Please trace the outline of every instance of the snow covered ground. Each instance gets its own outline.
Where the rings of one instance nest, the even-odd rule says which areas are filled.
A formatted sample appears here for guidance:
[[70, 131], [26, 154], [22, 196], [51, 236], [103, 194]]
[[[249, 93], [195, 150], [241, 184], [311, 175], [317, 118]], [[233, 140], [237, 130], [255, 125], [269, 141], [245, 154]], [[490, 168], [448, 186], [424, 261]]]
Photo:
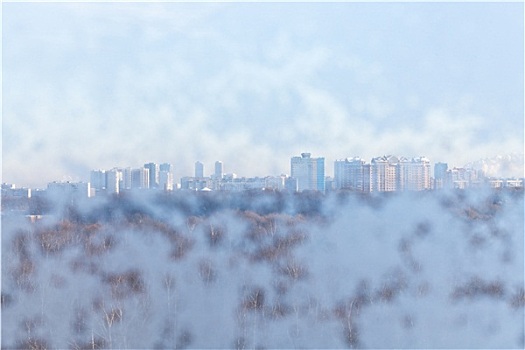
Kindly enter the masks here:
[[2, 224], [2, 348], [380, 348], [524, 348], [524, 213], [523, 192], [496, 192], [479, 189], [465, 192], [412, 193], [378, 196], [335, 195], [310, 199], [307, 204], [299, 197], [279, 199], [267, 194], [250, 198], [251, 210], [200, 199], [191, 194], [186, 201], [160, 201], [153, 198], [130, 197], [125, 200], [100, 200], [67, 207], [58, 206], [55, 214], [33, 223], [20, 216], [3, 216]]

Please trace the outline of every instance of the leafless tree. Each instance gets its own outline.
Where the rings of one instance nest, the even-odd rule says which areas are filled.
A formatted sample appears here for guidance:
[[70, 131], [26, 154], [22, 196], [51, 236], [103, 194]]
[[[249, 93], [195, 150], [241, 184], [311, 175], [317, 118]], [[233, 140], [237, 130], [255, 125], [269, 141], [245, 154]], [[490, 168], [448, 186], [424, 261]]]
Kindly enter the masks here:
[[245, 310], [260, 310], [264, 307], [265, 301], [265, 290], [261, 287], [253, 287], [248, 291], [244, 297], [242, 304], [242, 308]]
[[110, 286], [112, 296], [117, 299], [125, 298], [135, 294], [145, 293], [145, 283], [143, 279], [142, 274], [139, 270], [131, 269], [123, 273], [111, 273], [104, 276], [103, 281]]
[[464, 298], [471, 299], [482, 296], [486, 296], [498, 299], [502, 298], [505, 294], [505, 288], [503, 282], [497, 280], [493, 281], [486, 281], [476, 276], [473, 277], [464, 284], [457, 287], [452, 291], [451, 297], [455, 302]]
[[199, 270], [199, 274], [203, 282], [207, 285], [215, 281], [217, 277], [217, 272], [216, 268], [214, 268], [211, 261], [207, 259], [204, 259], [199, 262], [198, 268]]
[[523, 287], [518, 287], [515, 292], [510, 298], [510, 305], [514, 308], [516, 309], [525, 307], [525, 291]]

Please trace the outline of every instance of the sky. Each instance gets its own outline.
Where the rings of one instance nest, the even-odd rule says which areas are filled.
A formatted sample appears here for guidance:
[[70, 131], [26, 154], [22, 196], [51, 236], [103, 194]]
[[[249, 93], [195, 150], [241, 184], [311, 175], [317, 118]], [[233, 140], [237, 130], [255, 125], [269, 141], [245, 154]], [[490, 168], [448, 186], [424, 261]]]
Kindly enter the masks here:
[[195, 160], [205, 164], [205, 176], [212, 173], [215, 160], [222, 160], [225, 172], [246, 176], [290, 174], [290, 158], [304, 152], [326, 159], [326, 175], [333, 175], [333, 160], [359, 156], [368, 161], [373, 157], [389, 154], [411, 157], [424, 155], [434, 162], [446, 162], [451, 166], [461, 166], [477, 159], [524, 151], [524, 3], [148, 3], [2, 3], [2, 103], [2, 180], [19, 186], [42, 187], [53, 180], [89, 181], [89, 170], [119, 167], [139, 167], [148, 162], [172, 162], [176, 179], [192, 175]]

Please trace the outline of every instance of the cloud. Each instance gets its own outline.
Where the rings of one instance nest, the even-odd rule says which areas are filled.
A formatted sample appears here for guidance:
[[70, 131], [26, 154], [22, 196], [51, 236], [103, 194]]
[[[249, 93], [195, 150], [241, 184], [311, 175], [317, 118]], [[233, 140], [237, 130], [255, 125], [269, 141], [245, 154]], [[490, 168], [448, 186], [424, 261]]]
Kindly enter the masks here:
[[[460, 81], [451, 88], [449, 95], [436, 91], [445, 81], [447, 69], [438, 69], [443, 78], [433, 76], [429, 67], [424, 76], [417, 76], [422, 72], [396, 66], [400, 56], [392, 42], [384, 56], [380, 46], [357, 45], [368, 37], [359, 23], [339, 28], [321, 24], [308, 6], [302, 13], [293, 13], [291, 4], [281, 4], [271, 18], [272, 28], [266, 26], [262, 20], [272, 9], [271, 5], [227, 4], [82, 4], [28, 4], [8, 7], [4, 33], [4, 178], [17, 179], [31, 185], [67, 176], [86, 178], [85, 167], [74, 168], [70, 165], [85, 163], [87, 167], [138, 166], [147, 161], [166, 161], [176, 164], [176, 177], [192, 174], [195, 159], [210, 164], [220, 158], [231, 171], [248, 176], [289, 173], [289, 158], [303, 151], [326, 157], [328, 172], [334, 159], [357, 155], [367, 158], [387, 153], [410, 156], [424, 153], [433, 160], [458, 164], [497, 153], [519, 152], [523, 147], [522, 128], [509, 128], [516, 116], [503, 114], [504, 100], [496, 100], [492, 108], [484, 110], [478, 93], [468, 84], [458, 96], [449, 97], [463, 86]], [[393, 37], [377, 30], [373, 35], [380, 41]], [[322, 7], [324, 16], [334, 16], [329, 7]], [[345, 6], [337, 8], [351, 16], [356, 15]], [[431, 53], [421, 59], [436, 63]], [[246, 19], [258, 19], [248, 29]], [[500, 123], [494, 123], [495, 113], [502, 118]], [[42, 15], [33, 20], [37, 9]], [[414, 87], [405, 82], [418, 82]], [[462, 68], [462, 59], [455, 64]]]

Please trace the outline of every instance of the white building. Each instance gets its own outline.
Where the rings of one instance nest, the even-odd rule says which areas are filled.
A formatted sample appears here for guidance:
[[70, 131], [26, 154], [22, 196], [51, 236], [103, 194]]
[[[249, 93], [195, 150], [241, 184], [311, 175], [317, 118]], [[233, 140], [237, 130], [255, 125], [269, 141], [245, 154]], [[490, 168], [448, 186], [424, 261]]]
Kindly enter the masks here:
[[173, 172], [171, 164], [167, 163], [162, 163], [159, 167], [159, 188], [166, 191], [172, 191], [173, 189], [174, 183], [174, 179]]
[[106, 172], [106, 192], [107, 194], [111, 194], [113, 193], [118, 194], [120, 191], [120, 184], [122, 177], [122, 173], [119, 169], [115, 168], [114, 169], [107, 171]]
[[224, 174], [223, 163], [220, 161], [216, 161], [215, 164], [214, 179], [218, 180], [222, 179]]
[[397, 175], [399, 159], [394, 156], [390, 155], [388, 156], [384, 156], [373, 158], [371, 162], [371, 192], [388, 192], [397, 190]]
[[159, 187], [159, 181], [160, 169], [158, 164], [151, 162], [153, 163], [148, 163], [144, 164], [144, 168], [149, 170], [149, 187], [147, 188], [154, 189]]
[[121, 181], [119, 185], [121, 191], [122, 190], [130, 190], [132, 187], [132, 171], [131, 167], [126, 167], [128, 168], [121, 169]]
[[402, 191], [414, 191], [431, 190], [430, 162], [426, 157], [409, 158], [401, 157], [398, 162], [397, 179], [397, 190]]
[[302, 153], [300, 157], [296, 156], [291, 158], [291, 176], [297, 180], [297, 191], [312, 190], [324, 192], [325, 190], [325, 179], [324, 158], [312, 158], [310, 153]]
[[204, 165], [202, 162], [198, 161], [196, 161], [195, 164], [195, 170], [194, 177], [197, 178], [203, 178], [204, 176]]
[[522, 188], [523, 186], [523, 179], [506, 179], [505, 182], [505, 187], [516, 188]]
[[285, 188], [285, 183], [287, 176], [285, 175], [282, 175], [278, 176], [269, 176], [265, 177], [265, 186], [263, 186], [267, 189], [278, 190], [284, 190]]
[[478, 178], [478, 171], [474, 169], [470, 168], [459, 168], [455, 167], [448, 171], [449, 180], [452, 184], [454, 188], [463, 189], [470, 187], [474, 185], [479, 185], [480, 181]]
[[348, 158], [342, 160], [336, 160], [334, 163], [334, 175], [335, 189], [337, 190], [344, 189], [365, 192], [370, 192], [370, 184], [371, 180], [370, 165], [368, 164], [362, 159], [358, 157]]
[[209, 178], [184, 177], [182, 178], [181, 179], [181, 184], [180, 189], [183, 190], [189, 190], [198, 191], [206, 189], [209, 189], [213, 187], [213, 181]]
[[235, 177], [227, 177], [221, 182], [220, 189], [226, 191], [234, 191], [257, 190], [261, 190], [265, 188], [266, 181], [265, 178], [261, 178], [257, 177], [253, 178], [239, 178]]

